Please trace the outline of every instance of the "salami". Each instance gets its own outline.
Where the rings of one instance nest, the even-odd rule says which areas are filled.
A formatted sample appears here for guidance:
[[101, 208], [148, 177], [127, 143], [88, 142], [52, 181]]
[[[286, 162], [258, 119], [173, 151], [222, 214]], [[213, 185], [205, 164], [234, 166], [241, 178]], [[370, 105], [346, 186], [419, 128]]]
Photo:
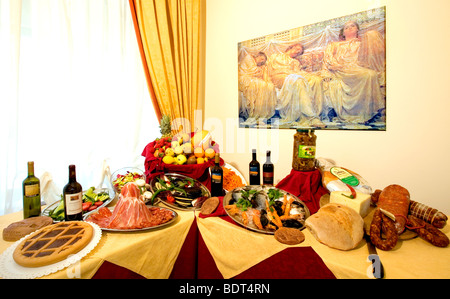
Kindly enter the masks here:
[[422, 238], [435, 246], [440, 247], [447, 247], [449, 244], [449, 238], [437, 228], [421, 219], [418, 218], [412, 215], [408, 215], [408, 219], [412, 227], [408, 228], [416, 232]]
[[[370, 227], [370, 238], [372, 243], [378, 248], [382, 250], [387, 251], [393, 249], [396, 245], [398, 241], [398, 234], [397, 234], [394, 222], [392, 220], [382, 213], [380, 209], [377, 209], [374, 214]], [[386, 236], [383, 240], [382, 233]]]
[[395, 226], [397, 234], [401, 234], [404, 230], [409, 210], [410, 199], [410, 195], [408, 190], [403, 187], [399, 185], [394, 184], [388, 186], [383, 189], [378, 198], [377, 207], [385, 210], [391, 213], [396, 217]]
[[441, 212], [424, 204], [418, 202], [412, 201], [411, 201], [410, 205], [410, 209], [409, 213], [414, 216], [427, 222], [438, 228], [443, 228], [446, 224], [447, 220], [447, 216]]

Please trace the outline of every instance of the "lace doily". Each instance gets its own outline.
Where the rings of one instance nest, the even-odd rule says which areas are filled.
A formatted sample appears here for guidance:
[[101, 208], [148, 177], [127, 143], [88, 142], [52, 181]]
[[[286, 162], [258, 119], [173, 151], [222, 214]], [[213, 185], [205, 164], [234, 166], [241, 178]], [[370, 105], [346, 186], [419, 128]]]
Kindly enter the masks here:
[[94, 228], [93, 236], [90, 242], [79, 252], [70, 256], [64, 260], [47, 266], [33, 268], [25, 267], [18, 265], [13, 258], [13, 252], [23, 239], [29, 236], [28, 235], [17, 241], [3, 252], [0, 256], [0, 277], [8, 279], [27, 279], [36, 278], [50, 274], [66, 268], [78, 262], [97, 246], [101, 238], [102, 232], [100, 227], [93, 223], [88, 223]]

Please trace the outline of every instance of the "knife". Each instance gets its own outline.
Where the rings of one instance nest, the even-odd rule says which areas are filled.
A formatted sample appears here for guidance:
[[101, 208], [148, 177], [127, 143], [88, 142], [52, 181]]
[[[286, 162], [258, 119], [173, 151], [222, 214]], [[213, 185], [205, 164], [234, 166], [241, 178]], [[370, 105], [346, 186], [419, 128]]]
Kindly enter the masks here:
[[372, 263], [372, 272], [374, 277], [378, 279], [380, 279], [384, 278], [384, 268], [379, 257], [377, 253], [376, 247], [371, 243], [370, 236], [364, 233], [364, 237], [366, 241], [368, 248], [369, 254], [368, 259], [373, 262]]

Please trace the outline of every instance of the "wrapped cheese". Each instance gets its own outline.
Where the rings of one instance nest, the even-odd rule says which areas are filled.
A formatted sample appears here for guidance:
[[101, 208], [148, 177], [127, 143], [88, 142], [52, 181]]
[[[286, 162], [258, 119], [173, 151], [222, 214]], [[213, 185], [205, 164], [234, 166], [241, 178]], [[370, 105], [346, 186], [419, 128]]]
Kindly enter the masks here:
[[317, 164], [318, 168], [321, 173], [322, 177], [322, 184], [329, 192], [338, 191], [351, 191], [347, 185], [352, 186], [355, 191], [366, 194], [372, 194], [372, 188], [368, 182], [361, 176], [357, 173], [353, 171], [343, 167], [338, 166], [332, 161], [327, 159], [321, 158], [317, 158]]

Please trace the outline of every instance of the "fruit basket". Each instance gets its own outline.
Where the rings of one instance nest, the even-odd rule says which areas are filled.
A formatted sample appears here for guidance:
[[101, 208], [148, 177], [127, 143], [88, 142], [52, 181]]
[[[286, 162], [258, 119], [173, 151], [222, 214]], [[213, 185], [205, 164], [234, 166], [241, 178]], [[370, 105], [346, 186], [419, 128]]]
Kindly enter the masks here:
[[[204, 130], [194, 133], [179, 133], [172, 136], [165, 134], [151, 142], [144, 148], [142, 154], [145, 158], [144, 166], [147, 183], [154, 177], [162, 173], [175, 173], [188, 176], [199, 181], [209, 189], [211, 184], [210, 179], [209, 167], [214, 165], [214, 158], [216, 153], [219, 153], [219, 145], [212, 139], [211, 132]], [[225, 164], [221, 158], [220, 165]]]

